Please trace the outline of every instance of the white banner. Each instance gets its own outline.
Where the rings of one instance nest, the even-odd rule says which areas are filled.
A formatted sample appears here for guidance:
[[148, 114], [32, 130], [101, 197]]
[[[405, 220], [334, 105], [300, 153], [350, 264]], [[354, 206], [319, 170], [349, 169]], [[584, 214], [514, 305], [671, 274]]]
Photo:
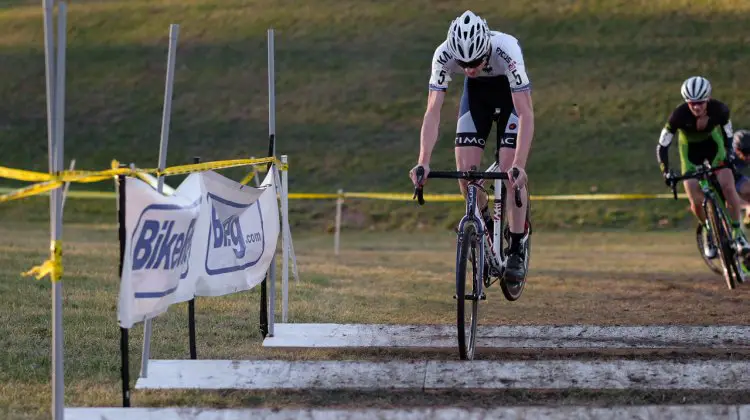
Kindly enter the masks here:
[[147, 183], [135, 178], [127, 178], [125, 188], [125, 216], [126, 238], [118, 311], [120, 326], [130, 329], [134, 324], [156, 316], [166, 311], [169, 305], [189, 300], [196, 296], [218, 296], [250, 289], [262, 281], [273, 258], [280, 232], [279, 211], [273, 173], [271, 169], [260, 188], [245, 186], [212, 171], [190, 174], [171, 196], [163, 196]]

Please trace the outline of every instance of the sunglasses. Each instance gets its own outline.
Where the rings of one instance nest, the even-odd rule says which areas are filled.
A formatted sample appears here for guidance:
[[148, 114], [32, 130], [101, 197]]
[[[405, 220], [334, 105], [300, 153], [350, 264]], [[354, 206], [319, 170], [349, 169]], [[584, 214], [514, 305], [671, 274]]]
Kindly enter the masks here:
[[486, 57], [481, 57], [476, 59], [469, 62], [465, 62], [458, 60], [456, 60], [458, 66], [462, 68], [462, 69], [471, 68], [475, 68], [479, 66], [484, 62], [485, 58]]
[[703, 101], [687, 101], [687, 102], [689, 106], [700, 105], [706, 104], [709, 101], [705, 100], [701, 100]]

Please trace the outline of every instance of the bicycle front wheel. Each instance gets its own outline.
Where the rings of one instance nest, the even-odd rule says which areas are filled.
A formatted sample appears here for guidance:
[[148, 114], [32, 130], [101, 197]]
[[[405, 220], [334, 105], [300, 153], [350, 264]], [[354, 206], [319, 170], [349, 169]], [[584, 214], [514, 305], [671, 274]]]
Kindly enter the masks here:
[[712, 200], [708, 199], [705, 204], [706, 216], [709, 221], [713, 238], [723, 267], [723, 275], [729, 289], [734, 289], [736, 285], [735, 277], [739, 272], [736, 262], [734, 252], [731, 245], [732, 239], [731, 233], [728, 227], [722, 220], [716, 207], [716, 203]]
[[708, 235], [712, 235], [704, 227], [703, 223], [698, 222], [696, 230], [696, 242], [699, 253], [702, 259], [709, 269], [717, 274], [722, 275], [722, 270], [715, 262], [714, 264], [714, 259], [710, 259], [706, 257], [704, 252], [705, 244], [709, 239]]
[[479, 275], [479, 240], [474, 223], [465, 223], [458, 235], [457, 248], [456, 281], [457, 332], [459, 355], [461, 360], [472, 360], [475, 354], [478, 308], [480, 298], [478, 288], [480, 280]]

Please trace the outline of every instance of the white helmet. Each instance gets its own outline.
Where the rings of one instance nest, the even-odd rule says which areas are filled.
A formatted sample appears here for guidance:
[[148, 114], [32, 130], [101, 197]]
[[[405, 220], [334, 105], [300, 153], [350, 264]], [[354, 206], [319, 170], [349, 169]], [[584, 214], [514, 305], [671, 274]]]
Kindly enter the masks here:
[[711, 84], [706, 78], [699, 76], [693, 76], [684, 81], [681, 88], [681, 94], [685, 101], [705, 101], [711, 96]]
[[471, 11], [467, 10], [452, 22], [449, 29], [447, 39], [447, 45], [450, 52], [457, 60], [467, 63], [480, 59], [487, 53], [490, 47], [490, 32], [485, 20], [482, 19]]

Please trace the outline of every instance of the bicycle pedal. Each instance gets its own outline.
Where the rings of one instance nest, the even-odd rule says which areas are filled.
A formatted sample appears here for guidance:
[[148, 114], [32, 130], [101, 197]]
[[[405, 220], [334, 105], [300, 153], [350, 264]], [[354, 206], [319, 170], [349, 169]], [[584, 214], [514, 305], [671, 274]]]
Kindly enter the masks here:
[[480, 300], [487, 300], [486, 294], [484, 293], [482, 293], [481, 297], [480, 295]]

